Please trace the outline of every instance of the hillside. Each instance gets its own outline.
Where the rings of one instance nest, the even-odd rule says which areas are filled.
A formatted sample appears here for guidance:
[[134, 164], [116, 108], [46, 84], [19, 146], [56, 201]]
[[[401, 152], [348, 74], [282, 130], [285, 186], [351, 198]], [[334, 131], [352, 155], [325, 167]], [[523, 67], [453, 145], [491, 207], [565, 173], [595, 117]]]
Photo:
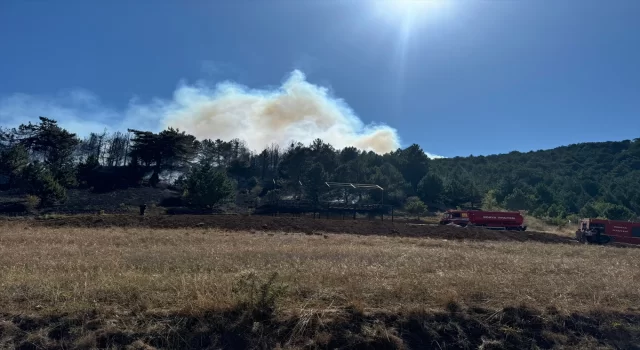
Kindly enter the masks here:
[[530, 210], [535, 216], [564, 217], [569, 214], [577, 213], [584, 217], [602, 216], [612, 219], [630, 219], [640, 215], [640, 139], [629, 141], [574, 144], [553, 149], [527, 152], [513, 152], [501, 155], [458, 157], [450, 159], [433, 160], [431, 170], [443, 178], [459, 178], [462, 183], [471, 182], [480, 193], [488, 193], [484, 201], [485, 205], [499, 205], [509, 209]]

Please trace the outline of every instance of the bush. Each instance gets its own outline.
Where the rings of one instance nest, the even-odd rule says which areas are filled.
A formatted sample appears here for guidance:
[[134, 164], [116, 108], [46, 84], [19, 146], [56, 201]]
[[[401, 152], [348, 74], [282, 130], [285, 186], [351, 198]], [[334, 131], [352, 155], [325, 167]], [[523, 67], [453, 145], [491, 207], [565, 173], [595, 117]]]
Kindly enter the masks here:
[[635, 214], [627, 208], [621, 205], [609, 205], [604, 211], [603, 215], [610, 220], [624, 220], [622, 221], [630, 220], [635, 218]]
[[34, 195], [27, 195], [25, 199], [26, 206], [30, 211], [36, 209], [40, 204], [40, 198]]
[[234, 194], [234, 189], [233, 184], [229, 179], [224, 172], [218, 171], [209, 164], [194, 166], [186, 177], [185, 184], [184, 195], [189, 205], [204, 208], [211, 208], [215, 205], [221, 202], [231, 200]]
[[49, 177], [45, 177], [42, 181], [40, 190], [38, 191], [38, 195], [41, 201], [40, 206], [49, 206], [53, 205], [57, 203], [66, 201], [67, 196], [65, 188], [53, 179], [50, 175]]
[[43, 207], [50, 206], [66, 200], [66, 189], [56, 181], [49, 170], [39, 163], [33, 163], [26, 168], [24, 176], [27, 182], [27, 191], [29, 194], [37, 196], [40, 200], [40, 206]]
[[286, 294], [287, 286], [277, 282], [278, 275], [277, 272], [272, 273], [267, 279], [261, 278], [253, 271], [244, 271], [234, 283], [232, 287], [232, 291], [239, 306], [267, 315], [271, 314], [276, 308], [279, 300]]
[[498, 202], [496, 198], [496, 195], [495, 190], [489, 190], [485, 195], [482, 200], [481, 206], [483, 210], [498, 210], [499, 208]]
[[592, 203], [586, 203], [580, 210], [579, 215], [584, 218], [597, 218], [599, 215], [598, 211], [594, 206]]
[[547, 211], [547, 216], [550, 218], [562, 218], [566, 216], [566, 212], [564, 208], [561, 206], [557, 204], [552, 204]]
[[405, 210], [410, 214], [414, 215], [418, 217], [426, 212], [427, 208], [425, 204], [417, 197], [411, 197], [407, 199], [407, 202], [405, 206]]

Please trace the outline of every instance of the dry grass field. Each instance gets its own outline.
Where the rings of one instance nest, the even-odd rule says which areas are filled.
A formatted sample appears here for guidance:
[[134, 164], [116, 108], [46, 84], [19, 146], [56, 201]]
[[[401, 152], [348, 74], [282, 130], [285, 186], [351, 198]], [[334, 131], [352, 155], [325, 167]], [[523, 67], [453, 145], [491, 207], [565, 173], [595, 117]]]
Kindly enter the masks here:
[[[640, 249], [526, 242], [488, 242], [396, 237], [331, 234], [318, 235], [260, 231], [234, 232], [215, 229], [85, 228], [50, 228], [33, 226], [25, 222], [7, 222], [0, 225], [0, 336], [0, 348], [21, 342], [43, 348], [91, 347], [118, 343], [117, 337], [99, 342], [99, 335], [87, 338], [87, 334], [98, 330], [82, 328], [56, 337], [50, 334], [54, 315], [77, 315], [76, 325], [87, 324], [87, 312], [104, 317], [101, 324], [106, 328], [108, 317], [136, 317], [125, 329], [140, 328], [140, 317], [175, 314], [192, 316], [215, 310], [237, 310], [238, 305], [258, 305], [266, 300], [278, 319], [293, 317], [297, 320], [289, 331], [294, 332], [308, 315], [323, 315], [356, 312], [362, 315], [396, 315], [420, 312], [425, 315], [444, 310], [506, 310], [512, 306], [525, 310], [550, 310], [559, 315], [598, 313], [635, 315], [640, 299]], [[25, 315], [42, 316], [38, 336], [17, 335]], [[317, 331], [312, 338], [319, 344], [331, 345], [330, 333]], [[154, 342], [134, 342], [135, 336], [130, 334], [122, 344], [144, 347]], [[475, 347], [470, 339], [469, 343], [449, 342], [448, 348]], [[494, 345], [509, 348], [508, 337], [502, 334]], [[403, 341], [385, 337], [397, 349], [406, 346]], [[561, 339], [546, 340], [552, 344], [572, 342], [563, 334]], [[276, 343], [264, 341], [250, 346], [270, 348]], [[177, 344], [165, 339], [154, 345], [172, 347]], [[597, 344], [574, 340], [578, 347]], [[185, 348], [200, 346], [185, 342]], [[372, 328], [372, 340], [379, 332]], [[626, 329], [626, 337], [635, 335]]]

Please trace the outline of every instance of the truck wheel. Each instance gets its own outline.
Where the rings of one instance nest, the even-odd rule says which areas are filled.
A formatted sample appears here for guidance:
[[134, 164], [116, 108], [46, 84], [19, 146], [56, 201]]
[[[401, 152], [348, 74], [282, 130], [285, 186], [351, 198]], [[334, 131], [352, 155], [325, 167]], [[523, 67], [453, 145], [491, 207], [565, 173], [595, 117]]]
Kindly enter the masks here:
[[610, 236], [606, 235], [601, 235], [598, 243], [604, 245], [610, 243], [612, 239], [611, 238]]

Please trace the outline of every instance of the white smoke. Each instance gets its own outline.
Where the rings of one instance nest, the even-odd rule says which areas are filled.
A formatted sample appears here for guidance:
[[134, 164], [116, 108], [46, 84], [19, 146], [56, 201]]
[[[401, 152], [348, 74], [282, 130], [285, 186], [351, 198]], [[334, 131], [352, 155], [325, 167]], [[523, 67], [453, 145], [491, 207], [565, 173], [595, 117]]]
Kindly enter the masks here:
[[[173, 127], [194, 135], [200, 139], [206, 138], [228, 140], [235, 138], [243, 139], [251, 150], [258, 151], [274, 143], [285, 147], [293, 141], [309, 144], [317, 137], [339, 149], [349, 146], [382, 154], [400, 148], [400, 141], [396, 130], [386, 125], [374, 124], [366, 125], [343, 100], [332, 95], [327, 88], [309, 83], [301, 71], [294, 70], [279, 88], [267, 89], [253, 89], [231, 82], [212, 84], [201, 82], [193, 84], [180, 83], [170, 99], [155, 98], [150, 103], [132, 100], [126, 108], [120, 111], [102, 103], [98, 97], [86, 90], [69, 90], [54, 96], [44, 96], [16, 94], [0, 98], [0, 125], [13, 126], [45, 116], [58, 120], [62, 126], [82, 136], [92, 132], [102, 132], [105, 128], [111, 131], [124, 131], [128, 128], [155, 131], [159, 131], [167, 127]], [[426, 153], [431, 157], [439, 157]]]
[[176, 90], [172, 101], [162, 106], [162, 123], [166, 126], [177, 127], [200, 138], [225, 139], [237, 138], [245, 140], [250, 149], [259, 150], [273, 143], [284, 146], [293, 141], [309, 144], [312, 140], [319, 138], [337, 148], [351, 146], [380, 153], [390, 152], [401, 146], [395, 129], [381, 125], [364, 125], [349, 106], [342, 100], [332, 96], [326, 88], [317, 86], [307, 82], [303, 73], [295, 69], [278, 90], [262, 90], [252, 89], [230, 82], [221, 83], [212, 88], [202, 85], [182, 85]]

